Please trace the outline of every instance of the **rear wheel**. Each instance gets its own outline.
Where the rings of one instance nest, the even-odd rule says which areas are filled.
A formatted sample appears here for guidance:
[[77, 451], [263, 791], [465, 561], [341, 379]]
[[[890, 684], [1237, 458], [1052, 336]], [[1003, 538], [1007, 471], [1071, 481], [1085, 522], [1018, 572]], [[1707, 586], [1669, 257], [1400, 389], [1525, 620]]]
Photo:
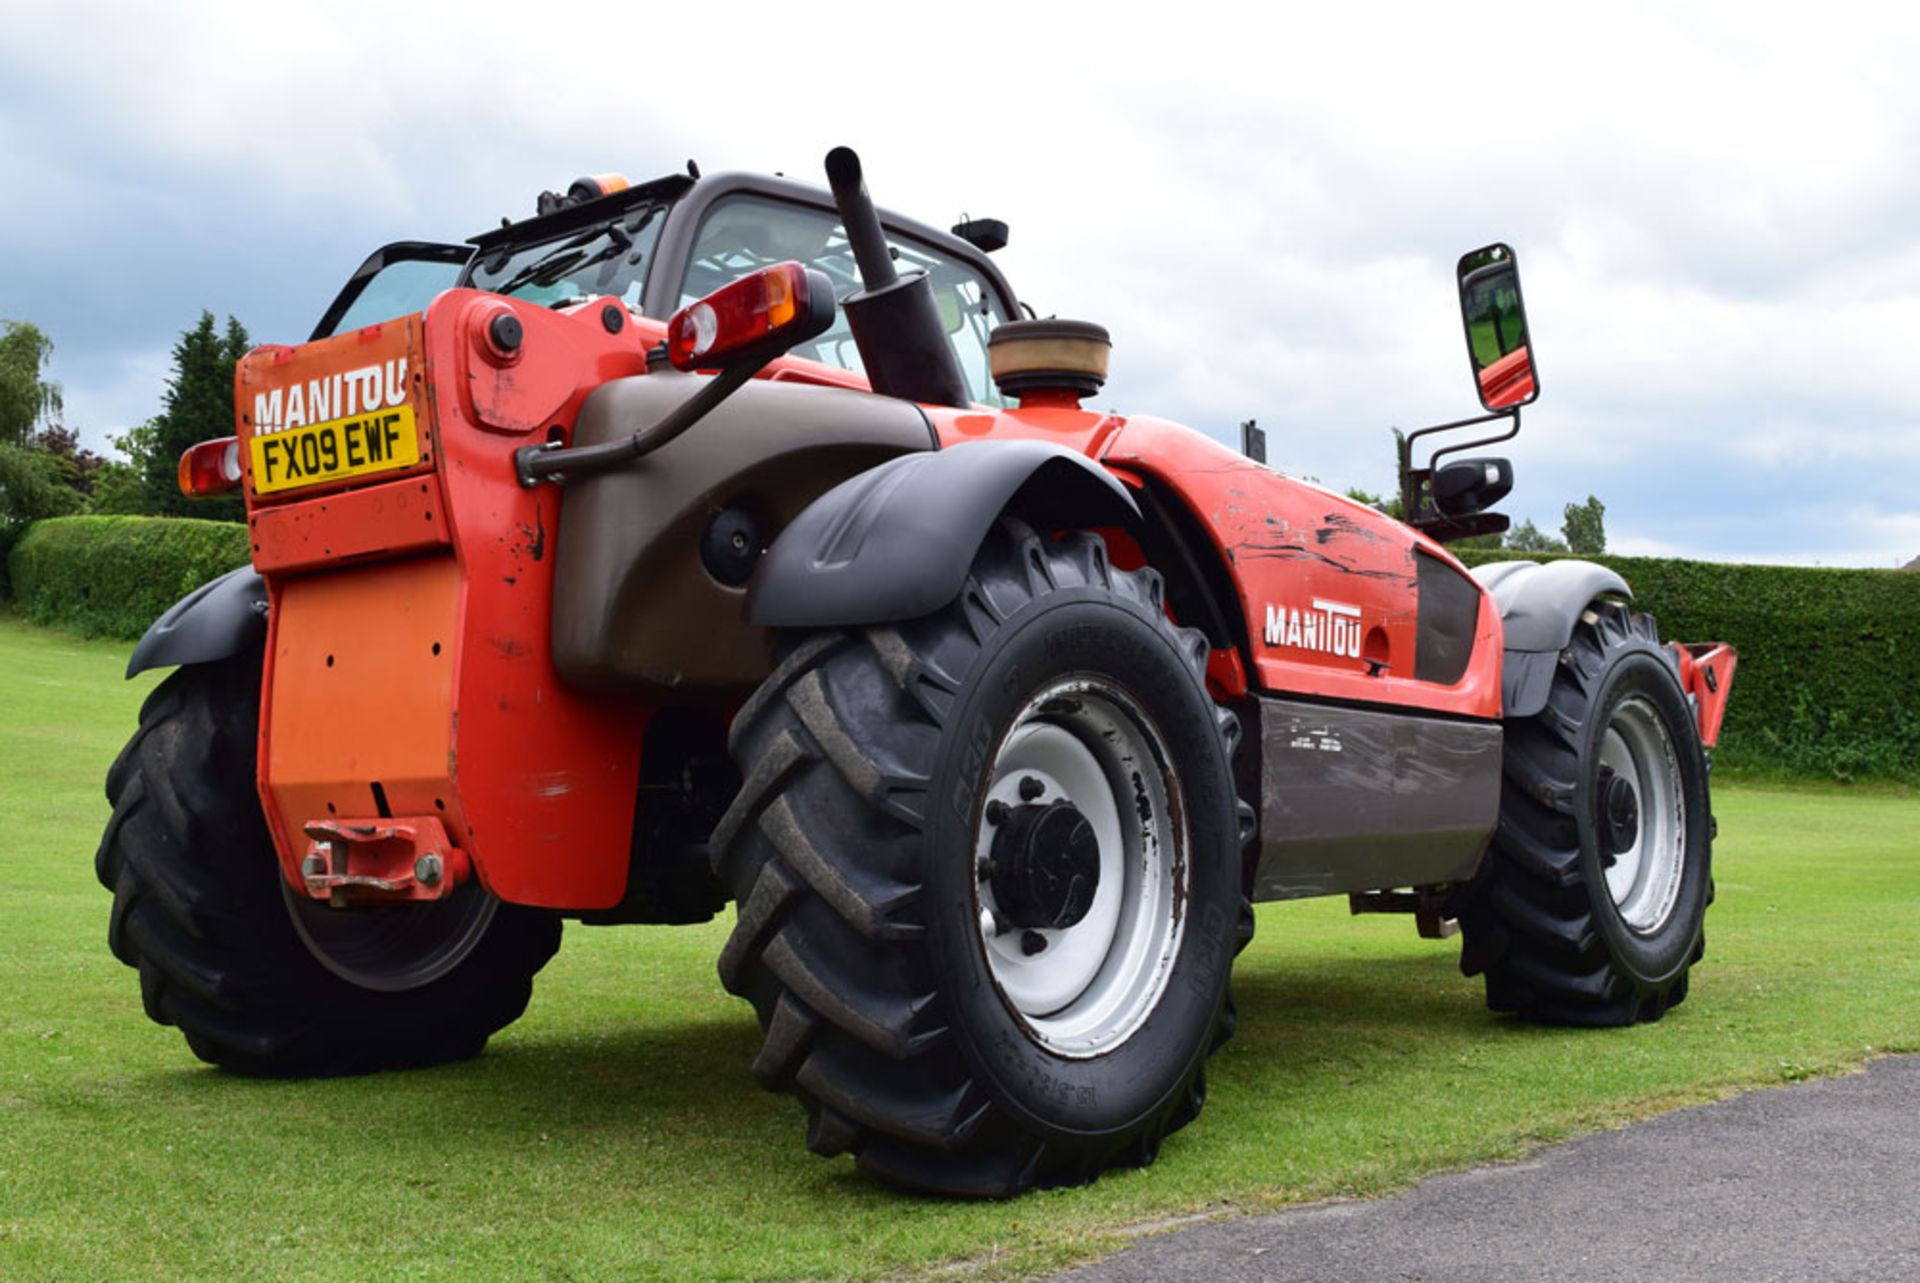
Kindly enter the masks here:
[[724, 984], [755, 1004], [765, 1034], [754, 1072], [767, 1087], [793, 1092], [809, 1113], [808, 1145], [820, 1154], [853, 1153], [864, 1168], [914, 1188], [985, 1196], [1090, 1179], [1107, 1167], [1152, 1162], [1162, 1138], [1196, 1116], [1205, 1095], [1204, 1058], [1232, 1029], [1226, 973], [1252, 925], [1241, 894], [1241, 822], [1228, 765], [1238, 725], [1205, 694], [1205, 640], [1168, 622], [1155, 573], [1114, 571], [1097, 536], [1047, 540], [1010, 521], [991, 534], [957, 603], [921, 621], [803, 638], [736, 719], [732, 745], [746, 783], [714, 836], [715, 868], [738, 900], [738, 922], [719, 963]]
[[146, 1011], [158, 1023], [179, 1026], [196, 1055], [232, 1071], [255, 1075], [322, 1077], [467, 1059], [525, 1010], [533, 976], [557, 949], [561, 925], [552, 913], [498, 903], [474, 882], [433, 904], [335, 910], [306, 901], [286, 888], [254, 789], [261, 663], [256, 656], [180, 668], [158, 686], [142, 709], [139, 729], [108, 774], [107, 792], [114, 811], [95, 860], [98, 877], [115, 895], [108, 939], [117, 957], [139, 970]]
[[1485, 973], [1488, 1005], [1547, 1023], [1618, 1026], [1658, 1018], [1686, 997], [1690, 966], [1704, 954], [1704, 912], [1711, 898], [1710, 849], [1712, 832], [1705, 755], [1670, 653], [1659, 645], [1652, 619], [1616, 603], [1595, 603], [1579, 623], [1558, 667], [1545, 710], [1532, 719], [1508, 724], [1500, 827], [1482, 872], [1465, 890], [1457, 910], [1465, 935], [1462, 970]]

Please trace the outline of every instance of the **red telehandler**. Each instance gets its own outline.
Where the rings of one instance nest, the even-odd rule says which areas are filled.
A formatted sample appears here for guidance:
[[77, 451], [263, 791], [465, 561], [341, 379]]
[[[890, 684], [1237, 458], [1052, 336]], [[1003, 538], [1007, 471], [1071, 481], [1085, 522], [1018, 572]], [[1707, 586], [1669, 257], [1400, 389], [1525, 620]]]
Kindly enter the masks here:
[[171, 665], [106, 783], [114, 811], [98, 854], [115, 954], [139, 970], [147, 1011], [213, 1064], [247, 1075], [345, 1075], [468, 1058], [522, 1011], [563, 924], [698, 923], [735, 905], [719, 974], [760, 1018], [755, 1077], [803, 1104], [809, 1146], [915, 1189], [998, 1196], [1144, 1162], [1203, 1106], [1206, 1059], [1234, 1030], [1228, 974], [1262, 900], [1347, 894], [1356, 911], [1410, 911], [1427, 935], [1458, 930], [1492, 1008], [1545, 1022], [1610, 1026], [1655, 1019], [1684, 998], [1711, 894], [1708, 764], [1733, 668], [1727, 647], [1663, 645], [1615, 572], [1575, 560], [1463, 568], [1443, 543], [1503, 527], [1509, 464], [1448, 446], [1414, 468], [1414, 440], [1482, 422], [1517, 423], [1537, 389], [1512, 251], [1495, 245], [1460, 262], [1467, 340], [1487, 415], [1414, 434], [1403, 462], [1404, 524], [1164, 420], [1084, 409], [1106, 376], [1107, 332], [1088, 323], [1029, 319], [989, 257], [1007, 228], [983, 219], [943, 232], [876, 210], [851, 151], [827, 157], [831, 192], [755, 175], [585, 180], [465, 246], [397, 243], [366, 261], [304, 344], [256, 349], [236, 372], [236, 434], [189, 450], [180, 468], [188, 492], [245, 491], [252, 562], [175, 605], [137, 646], [129, 672]]

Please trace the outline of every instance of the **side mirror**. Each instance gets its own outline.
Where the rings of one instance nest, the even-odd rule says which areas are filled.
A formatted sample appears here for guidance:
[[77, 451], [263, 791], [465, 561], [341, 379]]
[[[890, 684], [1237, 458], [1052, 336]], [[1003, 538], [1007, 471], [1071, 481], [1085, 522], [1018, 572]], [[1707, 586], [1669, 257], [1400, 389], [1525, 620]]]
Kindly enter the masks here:
[[1463, 517], [1484, 511], [1509, 494], [1513, 483], [1512, 467], [1507, 459], [1487, 457], [1459, 460], [1446, 464], [1433, 473], [1431, 493], [1435, 508], [1446, 517]]
[[1457, 276], [1466, 339], [1481, 404], [1489, 411], [1508, 410], [1533, 402], [1539, 393], [1515, 255], [1510, 247], [1500, 242], [1462, 255], [1458, 263]]

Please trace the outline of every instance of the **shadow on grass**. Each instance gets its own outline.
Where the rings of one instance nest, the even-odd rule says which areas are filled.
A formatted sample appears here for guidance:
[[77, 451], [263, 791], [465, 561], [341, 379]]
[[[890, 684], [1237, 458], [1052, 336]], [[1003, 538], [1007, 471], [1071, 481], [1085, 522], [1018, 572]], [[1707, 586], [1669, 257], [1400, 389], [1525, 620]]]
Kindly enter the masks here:
[[196, 1110], [282, 1113], [294, 1117], [336, 1114], [356, 1129], [392, 1127], [396, 1135], [451, 1127], [555, 1142], [607, 1133], [667, 1137], [679, 1134], [749, 1133], [797, 1121], [793, 1105], [762, 1090], [748, 1071], [759, 1040], [750, 1021], [717, 1018], [603, 1033], [516, 1035], [509, 1029], [474, 1060], [431, 1068], [317, 1080], [255, 1079], [196, 1064], [138, 1075], [125, 1083], [163, 1108], [169, 1103]]
[[[535, 1028], [509, 1029], [474, 1061], [431, 1069], [316, 1081], [254, 1080], [202, 1066], [137, 1075], [131, 1083], [148, 1105], [227, 1121], [307, 1129], [331, 1119], [388, 1136], [404, 1155], [424, 1153], [458, 1135], [460, 1147], [514, 1150], [519, 1146], [630, 1150], [656, 1145], [659, 1157], [681, 1165], [681, 1179], [722, 1178], [722, 1169], [770, 1160], [791, 1175], [865, 1197], [885, 1190], [844, 1164], [788, 1163], [799, 1155], [804, 1124], [793, 1102], [762, 1090], [748, 1070], [760, 1040], [750, 1014], [722, 1006], [707, 1018], [608, 1029], [604, 1022], [557, 1028], [551, 1014]], [[1506, 1037], [1561, 1036], [1487, 1013], [1477, 981], [1461, 977], [1450, 949], [1431, 954], [1315, 960], [1252, 958], [1233, 977], [1240, 1018], [1237, 1037], [1216, 1067], [1218, 1085], [1234, 1083], [1265, 1099], [1312, 1095], [1316, 1085], [1349, 1077], [1357, 1068], [1382, 1085], [1419, 1068], [1405, 1059], [1408, 1047]]]

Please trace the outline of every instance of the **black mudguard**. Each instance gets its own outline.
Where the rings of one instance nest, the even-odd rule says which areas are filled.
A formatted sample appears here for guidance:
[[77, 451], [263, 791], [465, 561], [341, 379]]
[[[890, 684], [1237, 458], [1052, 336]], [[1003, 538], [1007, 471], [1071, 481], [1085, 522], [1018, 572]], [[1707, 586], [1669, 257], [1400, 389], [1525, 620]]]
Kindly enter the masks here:
[[1086, 456], [1047, 441], [970, 442], [935, 452], [902, 456], [853, 477], [816, 499], [779, 535], [758, 565], [746, 602], [747, 620], [754, 625], [787, 628], [858, 626], [919, 617], [945, 606], [959, 595], [978, 547], [996, 518], [1011, 507], [1045, 529], [1137, 524], [1141, 515], [1133, 498], [1115, 477]]
[[132, 653], [126, 674], [129, 678], [148, 669], [224, 659], [264, 643], [268, 602], [264, 581], [250, 566], [243, 566], [206, 583], [174, 604], [149, 628]]
[[1510, 719], [1531, 717], [1545, 708], [1559, 654], [1569, 643], [1578, 618], [1596, 598], [1609, 595], [1632, 599], [1631, 589], [1621, 576], [1604, 566], [1580, 560], [1559, 560], [1551, 562], [1511, 561], [1489, 563], [1473, 569], [1471, 573], [1493, 595], [1501, 613], [1504, 633], [1503, 718]]

